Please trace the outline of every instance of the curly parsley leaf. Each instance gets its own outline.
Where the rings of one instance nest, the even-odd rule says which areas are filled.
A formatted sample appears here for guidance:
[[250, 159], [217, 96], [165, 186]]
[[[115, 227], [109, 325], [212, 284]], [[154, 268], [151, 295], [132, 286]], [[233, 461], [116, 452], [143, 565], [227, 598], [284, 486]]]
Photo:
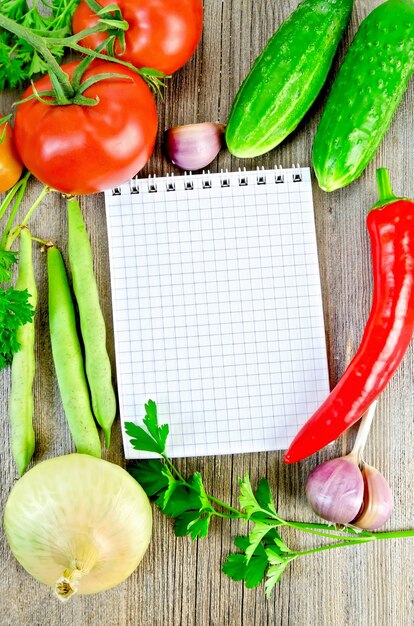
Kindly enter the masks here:
[[19, 327], [32, 321], [34, 314], [34, 310], [29, 301], [30, 296], [27, 290], [22, 291], [16, 290], [10, 287], [6, 290], [0, 288], [0, 369], [2, 369], [11, 363], [14, 354], [19, 350], [20, 346], [17, 339], [17, 331]]

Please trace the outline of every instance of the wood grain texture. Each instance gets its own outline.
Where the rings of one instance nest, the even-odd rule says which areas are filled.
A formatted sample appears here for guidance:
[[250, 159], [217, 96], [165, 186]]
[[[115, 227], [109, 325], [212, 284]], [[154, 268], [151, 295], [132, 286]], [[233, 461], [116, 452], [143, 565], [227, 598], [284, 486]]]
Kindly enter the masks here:
[[[409, 626], [414, 623], [413, 591], [414, 579], [413, 540], [382, 542], [306, 557], [293, 563], [269, 601], [265, 599], [263, 586], [249, 591], [221, 574], [221, 563], [232, 547], [232, 538], [239, 530], [237, 522], [214, 522], [208, 540], [175, 539], [170, 522], [154, 510], [154, 539], [139, 569], [121, 587], [93, 597], [76, 597], [65, 606], [53, 597], [49, 589], [37, 583], [16, 562], [1, 535], [0, 623], [4, 626], [140, 626], [271, 626]], [[412, 83], [376, 156], [359, 180], [345, 189], [327, 195], [314, 183], [314, 199], [331, 381], [334, 385], [359, 341], [370, 306], [371, 280], [368, 241], [364, 221], [369, 207], [376, 201], [375, 170], [377, 166], [389, 166], [396, 192], [414, 198], [413, 156], [414, 140], [414, 88]], [[204, 38], [192, 60], [171, 79], [163, 101], [159, 99], [160, 131], [155, 153], [141, 174], [174, 172], [174, 168], [161, 155], [162, 132], [172, 125], [208, 120], [225, 122], [238, 87], [270, 35], [297, 5], [297, 0], [205, 0]], [[366, 455], [388, 478], [395, 496], [395, 514], [387, 527], [396, 529], [414, 527], [414, 492], [412, 488], [412, 451], [414, 447], [413, 398], [414, 352], [412, 347], [381, 399]], [[352, 432], [339, 444], [307, 461], [292, 467], [283, 466], [281, 453], [258, 454], [182, 460], [182, 471], [202, 470], [207, 488], [221, 499], [237, 503], [237, 478], [249, 472], [253, 483], [267, 475], [282, 516], [298, 519], [315, 519], [304, 502], [304, 478], [318, 461], [341, 453], [353, 436]], [[37, 249], [35, 259], [38, 286], [36, 404], [35, 426], [37, 445], [34, 463], [74, 450], [61, 406], [54, 374], [48, 332], [45, 256]], [[212, 171], [229, 168], [300, 164], [310, 163], [312, 140], [327, 92], [326, 88], [300, 126], [282, 145], [260, 159], [237, 160], [223, 150], [211, 167]], [[103, 195], [82, 198], [81, 202], [92, 242], [101, 300], [108, 327], [108, 347], [114, 364], [109, 267]], [[55, 193], [47, 198], [31, 223], [34, 235], [56, 241], [66, 255], [66, 221], [64, 201]], [[10, 388], [10, 371], [1, 373], [1, 489], [2, 509], [17, 475], [10, 453], [7, 405]], [[379, 2], [375, 0], [356, 0], [352, 18], [328, 79], [329, 84], [359, 23]], [[119, 424], [115, 426], [111, 448], [106, 459], [124, 465]], [[21, 212], [30, 205], [42, 187], [33, 181]], [[2, 94], [1, 111], [7, 111], [16, 94]], [[292, 534], [292, 546], [311, 545], [315, 543]]]

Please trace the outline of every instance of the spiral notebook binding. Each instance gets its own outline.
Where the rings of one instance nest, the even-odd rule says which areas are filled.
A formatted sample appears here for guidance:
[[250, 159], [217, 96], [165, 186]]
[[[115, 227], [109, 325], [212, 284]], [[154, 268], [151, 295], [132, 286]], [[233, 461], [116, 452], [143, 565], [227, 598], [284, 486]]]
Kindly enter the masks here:
[[[251, 178], [245, 167], [241, 168], [238, 168], [237, 176], [232, 177], [227, 170], [221, 170], [219, 174], [219, 181], [220, 187], [225, 188], [235, 184], [242, 187], [247, 186], [251, 183]], [[156, 193], [161, 189], [160, 186], [161, 181], [157, 179], [156, 173], [148, 176], [145, 187], [143, 188], [144, 178], [141, 183], [138, 175], [134, 176], [129, 182], [129, 194], [140, 194], [145, 188], [148, 193]], [[185, 191], [189, 191], [194, 190], [194, 185], [195, 175], [190, 171], [185, 171], [183, 175], [177, 178], [173, 173], [165, 175], [165, 185], [162, 190], [167, 192], [176, 191], [177, 187], [177, 180], [183, 180], [183, 187]], [[278, 184], [285, 184], [287, 173], [281, 165], [274, 165], [273, 183]], [[265, 170], [264, 166], [256, 167], [256, 177], [255, 184], [260, 185], [265, 185], [269, 182], [268, 177], [269, 172]], [[303, 181], [302, 172], [299, 164], [292, 164], [291, 173], [289, 173], [289, 181], [294, 183]], [[211, 189], [213, 185], [212, 176], [210, 170], [203, 170], [201, 177], [201, 189]], [[112, 196], [122, 195], [123, 189], [120, 185], [112, 189]]]
[[260, 169], [258, 165], [257, 170], [256, 184], [259, 185], [265, 184], [267, 183], [266, 176], [264, 173], [264, 167], [263, 165]]
[[202, 188], [205, 189], [210, 189], [212, 186], [212, 181], [210, 177], [210, 170], [207, 170], [207, 174], [203, 169], [202, 175], [207, 177], [202, 179]]
[[139, 194], [140, 190], [139, 189], [138, 180], [138, 176], [136, 175], [131, 179], [129, 183], [130, 187], [130, 193], [133, 194]]
[[[174, 191], [176, 190], [174, 176], [173, 172], [170, 176], [170, 174], [167, 174], [166, 190], [167, 192]], [[167, 179], [170, 178], [170, 180]]]
[[246, 167], [243, 167], [243, 169], [239, 168], [239, 173], [238, 182], [239, 186], [247, 186], [248, 184], [248, 177], [246, 171]]
[[301, 182], [302, 180], [302, 175], [300, 171], [300, 167], [299, 164], [292, 164], [292, 169], [294, 170], [293, 175], [293, 182]]
[[223, 189], [224, 188], [230, 187], [230, 178], [228, 174], [228, 171], [227, 167], [224, 173], [222, 169], [221, 168], [220, 177], [220, 185]]
[[192, 178], [192, 173], [190, 172], [185, 171], [184, 174], [184, 190], [189, 191], [194, 189], [194, 182]]

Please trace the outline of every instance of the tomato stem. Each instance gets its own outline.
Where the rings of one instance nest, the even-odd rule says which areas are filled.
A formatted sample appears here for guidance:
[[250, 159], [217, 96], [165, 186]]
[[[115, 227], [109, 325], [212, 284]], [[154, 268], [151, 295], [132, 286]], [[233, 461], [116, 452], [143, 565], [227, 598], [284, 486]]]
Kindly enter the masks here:
[[[122, 65], [130, 69], [142, 77], [154, 92], [160, 93], [160, 88], [165, 86], [162, 80], [169, 77], [162, 72], [149, 68], [137, 68], [130, 63], [101, 52], [100, 49], [92, 50], [81, 45], [77, 42], [89, 35], [101, 32], [112, 33], [108, 40], [101, 46], [108, 47], [109, 40], [114, 41], [117, 36], [122, 44], [124, 32], [130, 27], [123, 18], [121, 13], [112, 14], [114, 7], [105, 7], [106, 13], [102, 7], [99, 13], [100, 22], [93, 27], [84, 30], [68, 37], [44, 37], [28, 28], [17, 23], [5, 16], [0, 14], [0, 27], [14, 34], [28, 43], [42, 56], [48, 68], [49, 75], [54, 89], [55, 101], [47, 102], [50, 104], [65, 105], [73, 103], [84, 106], [94, 106], [97, 102], [91, 98], [86, 98], [77, 92], [67, 75], [53, 56], [50, 50], [53, 46], [65, 47], [81, 53], [93, 59], [100, 59]], [[104, 19], [105, 14], [111, 15], [111, 19]]]

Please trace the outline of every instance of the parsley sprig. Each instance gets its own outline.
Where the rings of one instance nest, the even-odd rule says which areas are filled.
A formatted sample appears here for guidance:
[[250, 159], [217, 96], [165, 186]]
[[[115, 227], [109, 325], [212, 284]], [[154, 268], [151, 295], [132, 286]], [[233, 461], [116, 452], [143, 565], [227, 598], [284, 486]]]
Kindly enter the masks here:
[[0, 205], [0, 220], [6, 219], [6, 212], [10, 211], [0, 238], [0, 371], [12, 362], [13, 356], [20, 348], [17, 338], [17, 331], [19, 327], [33, 321], [35, 312], [30, 302], [30, 295], [27, 290], [16, 290], [11, 285], [14, 265], [18, 260], [18, 253], [10, 250], [11, 246], [20, 233], [22, 226], [26, 224], [32, 214], [48, 192], [50, 188], [44, 187], [36, 200], [32, 205], [20, 224], [13, 226], [25, 192], [30, 173], [28, 171], [4, 197]]
[[[35, 0], [29, 4], [26, 0], [1, 0], [1, 14], [45, 37], [58, 37], [63, 38], [71, 34], [71, 18], [79, 0]], [[0, 91], [7, 87], [14, 88], [21, 85], [38, 73], [46, 73], [47, 65], [39, 53], [28, 43], [23, 39], [4, 29], [0, 29]], [[58, 62], [62, 59], [64, 52], [64, 45], [54, 46], [53, 53]]]
[[[207, 493], [200, 473], [196, 472], [188, 478], [184, 478], [169, 458], [166, 451], [169, 428], [167, 424], [159, 426], [156, 403], [150, 399], [145, 406], [144, 428], [130, 421], [124, 425], [133, 449], [157, 454], [162, 458], [139, 461], [128, 467], [129, 471], [164, 514], [174, 519], [174, 531], [177, 536], [189, 536], [194, 539], [207, 537], [213, 517], [244, 520], [247, 526], [246, 535], [235, 537], [234, 542], [238, 550], [227, 557], [222, 567], [223, 573], [235, 581], [243, 581], [247, 588], [253, 588], [264, 582], [266, 596], [269, 597], [274, 587], [280, 580], [288, 564], [296, 558], [314, 553], [382, 539], [414, 536], [414, 530], [410, 530], [375, 533], [347, 527], [339, 529], [331, 524], [299, 522], [286, 520], [279, 515], [267, 480], [263, 478], [254, 491], [248, 475], [239, 480], [239, 510]], [[291, 528], [315, 535], [333, 542], [302, 551], [292, 550], [281, 536], [282, 529]]]
[[6, 290], [0, 287], [0, 370], [12, 362], [13, 355], [21, 348], [16, 338], [16, 331], [20, 326], [32, 321], [34, 313], [33, 308], [29, 302], [29, 294], [27, 290], [21, 291], [10, 287]]

